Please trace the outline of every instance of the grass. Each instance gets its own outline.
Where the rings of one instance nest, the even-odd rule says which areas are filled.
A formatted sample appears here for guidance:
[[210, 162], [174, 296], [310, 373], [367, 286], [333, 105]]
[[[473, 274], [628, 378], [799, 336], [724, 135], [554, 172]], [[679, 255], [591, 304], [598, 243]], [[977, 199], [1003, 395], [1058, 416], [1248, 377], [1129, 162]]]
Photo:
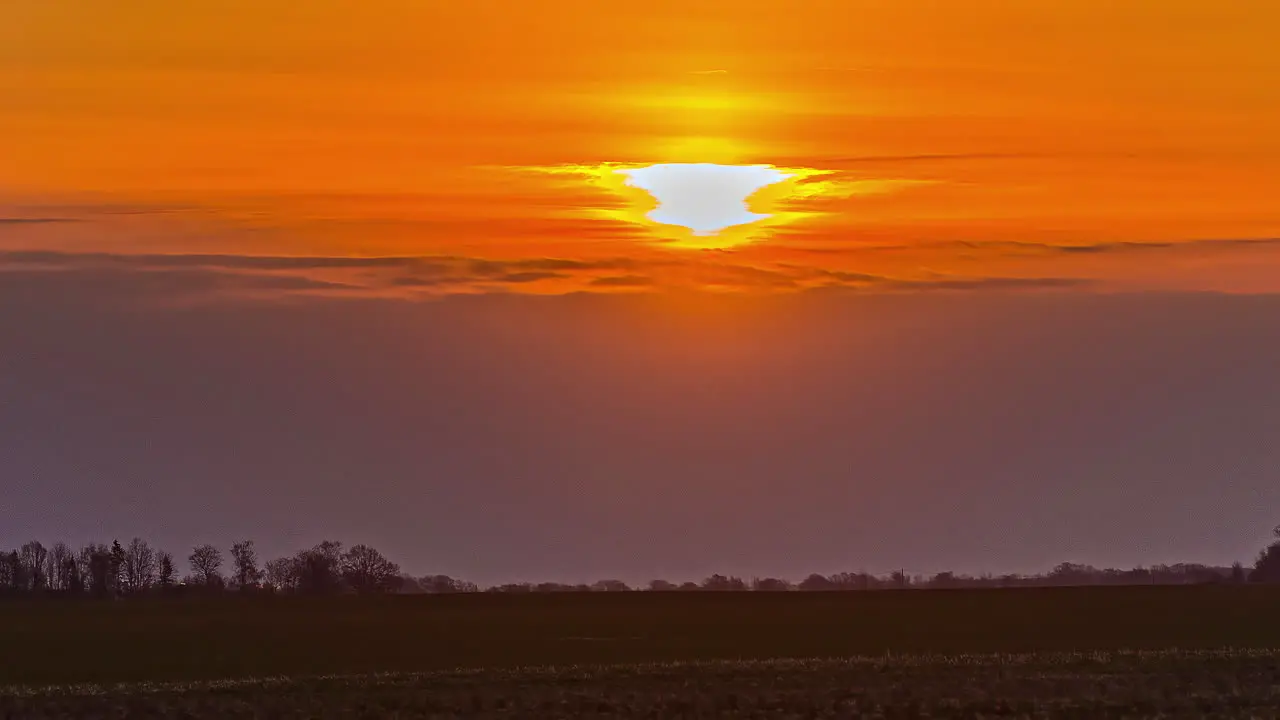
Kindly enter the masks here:
[[1029, 718], [1168, 717], [1273, 718], [1280, 703], [1280, 653], [1265, 651], [1167, 652], [1045, 653], [1022, 655], [902, 656], [871, 658], [767, 660], [587, 667], [519, 668], [503, 671], [471, 671], [307, 678], [268, 678], [216, 683], [154, 684], [111, 687], [83, 686], [0, 692], [0, 716], [39, 718], [77, 717], [186, 718], [276, 717], [281, 718], [397, 718], [422, 717], [523, 718], [599, 717], [930, 718], [1024, 717]]
[[1059, 588], [995, 590], [893, 591], [863, 593], [627, 593], [609, 594], [406, 596], [363, 598], [227, 598], [112, 602], [60, 601], [0, 603], [0, 687], [214, 680], [230, 678], [451, 671], [458, 668], [609, 665], [779, 658], [832, 658], [902, 654], [1044, 653], [1131, 649], [1142, 650], [1280, 647], [1280, 588], [1253, 586], [1203, 586], [1199, 587]]

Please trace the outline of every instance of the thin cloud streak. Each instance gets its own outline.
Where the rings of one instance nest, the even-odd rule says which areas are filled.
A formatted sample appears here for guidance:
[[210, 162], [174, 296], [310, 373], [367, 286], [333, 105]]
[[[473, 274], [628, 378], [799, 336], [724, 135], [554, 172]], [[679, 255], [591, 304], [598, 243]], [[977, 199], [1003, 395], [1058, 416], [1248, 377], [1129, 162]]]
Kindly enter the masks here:
[[[414, 300], [452, 294], [517, 293], [552, 295], [585, 292], [654, 293], [704, 290], [771, 294], [825, 290], [892, 293], [950, 291], [982, 292], [1131, 290], [1143, 288], [1232, 291], [1217, 281], [1216, 267], [1249, 267], [1257, 279], [1236, 292], [1280, 292], [1264, 270], [1280, 262], [1275, 253], [1280, 238], [1250, 238], [1165, 242], [1112, 242], [1074, 245], [1026, 242], [970, 242], [822, 246], [783, 238], [779, 241], [725, 250], [690, 251], [656, 249], [640, 254], [588, 258], [439, 255], [355, 256], [74, 252], [34, 249], [0, 251], [0, 282], [10, 282], [16, 275], [89, 274], [96, 280], [134, 277], [177, 294], [215, 300], [225, 297], [265, 296], [301, 297], [317, 293], [338, 293], [346, 297], [386, 297]], [[154, 281], [165, 272], [193, 280], [188, 290]], [[1137, 283], [1127, 257], [1139, 253], [1149, 258]]]
[[199, 296], [210, 300], [276, 291], [283, 296], [338, 292], [348, 296], [417, 298], [501, 291], [563, 294], [578, 292], [693, 290], [710, 289], [743, 292], [794, 292], [838, 288], [865, 291], [1044, 289], [1082, 286], [1088, 282], [1071, 278], [1011, 278], [946, 276], [934, 273], [918, 278], [841, 271], [789, 263], [762, 263], [734, 262], [732, 254], [706, 254], [676, 262], [666, 259], [607, 258], [593, 261], [558, 258], [489, 259], [439, 256], [382, 258], [126, 255], [96, 253], [77, 254], [46, 251], [14, 251], [0, 253], [0, 282], [82, 282], [100, 284], [139, 282], [151, 291], [166, 290], [184, 297]]

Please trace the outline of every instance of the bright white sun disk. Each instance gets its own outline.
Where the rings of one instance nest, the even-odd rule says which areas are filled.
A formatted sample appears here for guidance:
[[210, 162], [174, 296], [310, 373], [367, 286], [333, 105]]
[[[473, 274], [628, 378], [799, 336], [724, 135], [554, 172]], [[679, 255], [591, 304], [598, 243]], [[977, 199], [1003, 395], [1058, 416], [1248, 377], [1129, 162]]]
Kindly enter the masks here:
[[646, 216], [657, 223], [687, 227], [700, 236], [713, 235], [726, 228], [751, 223], [770, 216], [752, 212], [746, 206], [746, 199], [759, 189], [789, 178], [789, 174], [766, 165], [740, 166], [703, 163], [667, 163], [619, 171], [628, 177], [626, 184], [648, 191], [658, 202], [658, 206]]

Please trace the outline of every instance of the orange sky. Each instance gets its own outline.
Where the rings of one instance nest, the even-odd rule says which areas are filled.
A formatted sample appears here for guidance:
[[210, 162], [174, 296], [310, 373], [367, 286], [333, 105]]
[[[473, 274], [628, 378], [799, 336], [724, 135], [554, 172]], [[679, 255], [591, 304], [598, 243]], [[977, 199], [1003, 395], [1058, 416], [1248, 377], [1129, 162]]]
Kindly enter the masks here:
[[[0, 11], [0, 252], [0, 269], [57, 270], [79, 262], [161, 272], [186, 254], [185, 263], [228, 273], [299, 275], [316, 282], [307, 292], [417, 296], [451, 292], [609, 292], [680, 288], [774, 291], [833, 286], [900, 291], [945, 288], [1099, 288], [1275, 292], [1280, 285], [1280, 43], [1280, 6], [1268, 0], [1074, 0], [925, 2], [856, 0], [607, 3], [596, 0], [471, 0], [464, 2], [294, 0], [8, 0]], [[673, 248], [601, 174], [601, 163], [761, 163], [826, 171], [756, 205], [785, 219], [734, 248], [706, 251]], [[251, 261], [238, 256], [306, 256], [318, 261]]]

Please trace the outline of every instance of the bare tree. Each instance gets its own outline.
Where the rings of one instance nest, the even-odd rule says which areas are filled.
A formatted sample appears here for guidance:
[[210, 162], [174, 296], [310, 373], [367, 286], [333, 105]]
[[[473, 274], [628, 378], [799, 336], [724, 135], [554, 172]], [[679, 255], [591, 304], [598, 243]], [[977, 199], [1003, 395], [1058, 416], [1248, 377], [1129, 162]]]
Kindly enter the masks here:
[[173, 586], [176, 581], [176, 568], [175, 568], [172, 555], [166, 551], [160, 551], [157, 555], [157, 583], [162, 588], [168, 588]]
[[447, 575], [430, 575], [419, 578], [418, 583], [423, 592], [436, 594], [467, 593], [479, 592], [479, 587], [473, 582], [458, 580]]
[[456, 581], [451, 577], [447, 575], [428, 575], [419, 579], [419, 584], [425, 593], [442, 594], [452, 593], [456, 592]]
[[598, 581], [590, 586], [591, 591], [604, 592], [621, 592], [630, 591], [632, 588], [623, 581], [614, 579], [606, 579]]
[[218, 587], [224, 582], [220, 571], [223, 562], [222, 553], [215, 546], [207, 544], [194, 547], [189, 559], [189, 564], [197, 582], [207, 587]]
[[298, 589], [300, 577], [300, 562], [296, 556], [270, 560], [265, 564], [264, 575], [266, 584], [272, 589], [277, 591], [292, 592]]
[[75, 557], [77, 572], [85, 582], [87, 589], [91, 584], [91, 563], [90, 561], [95, 544], [91, 543], [77, 550]]
[[112, 593], [119, 594], [124, 586], [124, 567], [126, 559], [126, 555], [124, 549], [117, 540], [113, 540], [109, 553], [109, 580]]
[[86, 588], [85, 583], [85, 576], [81, 573], [79, 565], [77, 561], [74, 557], [68, 557], [64, 562], [63, 568], [66, 578], [66, 584], [64, 590], [69, 593], [75, 595], [83, 594]]
[[388, 560], [372, 547], [365, 545], [355, 545], [343, 554], [341, 565], [343, 579], [354, 590], [360, 593], [391, 592], [397, 590], [400, 580], [400, 569], [398, 565]]
[[1233, 584], [1243, 584], [1247, 579], [1247, 573], [1242, 563], [1238, 561], [1232, 564], [1230, 580]]
[[112, 566], [113, 562], [110, 549], [103, 545], [90, 544], [82, 550], [82, 554], [86, 559], [87, 570], [85, 574], [89, 579], [89, 589], [94, 596], [100, 598], [106, 598], [114, 592], [115, 588], [112, 578]]
[[343, 556], [341, 543], [333, 541], [325, 541], [309, 550], [301, 551], [295, 558], [297, 565], [297, 591], [312, 594], [325, 594], [341, 591], [343, 584]]
[[52, 549], [48, 549], [45, 554], [42, 572], [46, 588], [52, 590], [60, 590], [58, 575], [57, 559], [53, 555]]
[[835, 589], [836, 585], [831, 579], [826, 576], [816, 573], [810, 575], [799, 583], [799, 589], [807, 591], [826, 591]]
[[719, 574], [714, 574], [702, 581], [702, 589], [712, 591], [743, 591], [747, 589], [747, 585], [741, 578], [734, 576], [726, 576]]
[[46, 564], [48, 553], [47, 549], [38, 541], [33, 540], [21, 546], [19, 553], [23, 570], [23, 576], [25, 585], [24, 589], [35, 591], [43, 590], [47, 587]]
[[3, 576], [5, 588], [12, 592], [24, 592], [27, 588], [27, 582], [21, 556], [18, 551], [12, 551], [0, 557], [0, 572]]
[[763, 592], [776, 592], [793, 590], [793, 586], [788, 581], [776, 578], [767, 577], [753, 579], [751, 586], [752, 590]]
[[234, 566], [234, 572], [233, 579], [236, 586], [243, 590], [244, 589], [256, 587], [261, 581], [262, 574], [258, 566], [258, 558], [252, 539], [233, 544], [231, 552]]
[[71, 574], [75, 568], [73, 553], [70, 547], [65, 542], [57, 542], [51, 549], [48, 565], [51, 569], [50, 576], [50, 584], [53, 589], [63, 591], [70, 590], [72, 585]]
[[155, 551], [151, 548], [147, 542], [139, 538], [134, 538], [130, 543], [124, 553], [122, 580], [122, 588], [124, 592], [133, 593], [147, 590], [155, 583], [157, 570], [157, 560]]

